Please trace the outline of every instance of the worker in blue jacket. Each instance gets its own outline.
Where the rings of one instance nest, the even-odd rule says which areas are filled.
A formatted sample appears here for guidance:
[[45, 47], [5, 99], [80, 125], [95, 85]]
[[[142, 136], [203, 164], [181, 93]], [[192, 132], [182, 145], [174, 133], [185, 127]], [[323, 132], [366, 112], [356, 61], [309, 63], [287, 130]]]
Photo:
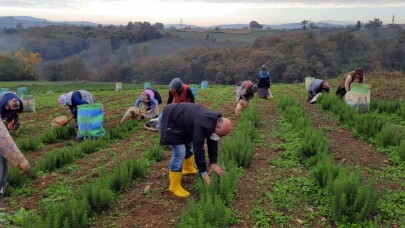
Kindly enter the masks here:
[[0, 116], [2, 120], [6, 126], [8, 130], [18, 130], [20, 125], [19, 115], [23, 110], [23, 103], [19, 97], [15, 94], [11, 92], [2, 92], [4, 93], [0, 93]]

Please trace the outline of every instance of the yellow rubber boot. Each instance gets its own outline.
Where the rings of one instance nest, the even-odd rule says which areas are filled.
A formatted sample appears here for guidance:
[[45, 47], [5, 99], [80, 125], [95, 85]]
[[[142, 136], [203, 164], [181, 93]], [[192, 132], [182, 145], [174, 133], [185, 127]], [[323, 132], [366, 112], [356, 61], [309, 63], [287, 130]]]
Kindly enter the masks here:
[[197, 170], [194, 166], [194, 163], [195, 159], [193, 154], [192, 156], [184, 160], [182, 170], [182, 174], [185, 175], [197, 174], [198, 171]]
[[170, 186], [169, 189], [174, 195], [181, 197], [187, 197], [191, 194], [189, 192], [184, 189], [181, 185], [182, 176], [183, 176], [182, 172], [177, 172], [169, 171]]

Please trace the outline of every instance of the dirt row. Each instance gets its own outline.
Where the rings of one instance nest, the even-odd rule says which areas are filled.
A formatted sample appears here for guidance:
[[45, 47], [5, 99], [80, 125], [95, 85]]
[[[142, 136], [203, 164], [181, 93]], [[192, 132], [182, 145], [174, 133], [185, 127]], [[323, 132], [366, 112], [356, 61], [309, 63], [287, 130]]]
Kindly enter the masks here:
[[[305, 98], [293, 89], [284, 87], [283, 94], [290, 94], [299, 101], [301, 106], [311, 120], [316, 129], [323, 131], [329, 142], [329, 146], [336, 161], [341, 164], [351, 167], [359, 167], [364, 170], [366, 175], [370, 175], [368, 169], [382, 171], [389, 169], [392, 165], [388, 157], [380, 152], [371, 144], [360, 140], [348, 129], [343, 127], [339, 124], [337, 122], [331, 113], [328, 113], [318, 108], [314, 105], [307, 103]], [[388, 188], [395, 190], [402, 189], [401, 184], [396, 181], [378, 180], [379, 185], [378, 188], [383, 188], [386, 184]]]

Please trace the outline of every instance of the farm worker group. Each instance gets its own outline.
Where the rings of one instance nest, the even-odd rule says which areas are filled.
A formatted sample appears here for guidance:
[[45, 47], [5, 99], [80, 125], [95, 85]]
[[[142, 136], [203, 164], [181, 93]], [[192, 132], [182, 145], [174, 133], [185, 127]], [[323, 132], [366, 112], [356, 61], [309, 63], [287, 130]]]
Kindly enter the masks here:
[[[353, 82], [358, 83], [365, 83], [364, 71], [362, 68], [358, 68], [354, 71], [352, 71], [345, 74], [335, 94], [341, 98], [343, 98], [346, 94], [346, 93], [350, 91], [350, 87]], [[323, 92], [327, 92], [328, 94], [330, 90], [330, 86], [329, 84], [326, 80], [320, 79], [316, 79], [311, 82], [311, 83], [309, 87], [307, 101], [311, 103], [315, 103], [317, 99], [321, 94]]]
[[11, 92], [2, 92], [4, 93], [0, 93], [0, 116], [2, 120], [2, 121], [6, 126], [8, 130], [18, 130], [20, 125], [20, 122], [19, 115], [23, 110], [23, 103], [19, 97], [15, 94]]
[[[199, 173], [206, 183], [210, 184], [210, 174], [213, 172], [220, 176], [225, 172], [217, 165], [218, 151], [218, 140], [230, 133], [232, 126], [231, 121], [218, 112], [210, 110], [201, 105], [195, 103], [195, 98], [190, 87], [178, 78], [174, 78], [169, 85], [169, 92], [166, 106], [159, 116], [159, 106], [162, 102], [162, 97], [156, 89], [146, 88], [137, 98], [133, 107], [130, 107], [120, 122], [130, 119], [156, 118], [157, 126], [160, 132], [160, 144], [169, 145], [173, 153], [169, 167], [169, 189], [175, 196], [186, 197], [191, 194], [181, 186], [183, 175]], [[7, 163], [17, 166], [25, 172], [29, 170], [30, 166], [28, 162], [10, 137], [8, 130], [17, 130], [20, 124], [19, 115], [23, 110], [23, 103], [13, 92], [0, 93], [0, 108], [2, 121], [0, 125], [0, 204], [4, 193], [7, 174]], [[257, 85], [249, 80], [242, 81], [236, 85], [236, 101], [235, 116], [240, 115], [243, 109], [247, 108], [256, 91], [260, 99], [272, 98], [270, 87], [270, 73], [264, 64], [258, 74]], [[78, 105], [93, 104], [94, 99], [91, 93], [85, 90], [76, 90], [61, 95], [58, 100], [59, 105], [68, 106], [77, 127], [77, 121]], [[364, 71], [361, 67], [353, 71], [345, 74], [336, 94], [342, 97], [350, 90], [350, 86], [352, 82], [365, 83]], [[326, 80], [316, 79], [311, 83], [308, 93], [308, 102], [314, 103], [314, 99], [322, 93], [330, 91], [330, 85]], [[204, 146], [206, 142], [210, 167], [207, 168]], [[196, 163], [197, 170], [193, 164]]]

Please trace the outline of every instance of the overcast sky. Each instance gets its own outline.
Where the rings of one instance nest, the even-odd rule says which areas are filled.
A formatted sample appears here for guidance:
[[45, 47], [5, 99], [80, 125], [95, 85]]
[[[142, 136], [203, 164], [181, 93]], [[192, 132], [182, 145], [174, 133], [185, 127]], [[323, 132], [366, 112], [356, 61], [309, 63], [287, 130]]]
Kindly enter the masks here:
[[296, 23], [306, 19], [314, 21], [331, 20], [353, 22], [361, 21], [366, 22], [375, 18], [379, 18], [386, 24], [391, 23], [393, 14], [395, 14], [395, 23], [405, 23], [405, 0], [334, 0], [330, 1], [312, 0], [224, 0], [220, 1], [208, 0], [0, 0], [0, 16], [30, 16], [43, 18], [56, 21], [78, 21], [82, 20], [105, 24], [125, 24], [129, 21], [140, 21], [161, 22], [165, 24], [179, 23], [181, 18], [184, 24], [204, 25], [205, 26], [222, 24], [239, 23], [248, 24], [251, 20], [255, 20], [262, 24]]

